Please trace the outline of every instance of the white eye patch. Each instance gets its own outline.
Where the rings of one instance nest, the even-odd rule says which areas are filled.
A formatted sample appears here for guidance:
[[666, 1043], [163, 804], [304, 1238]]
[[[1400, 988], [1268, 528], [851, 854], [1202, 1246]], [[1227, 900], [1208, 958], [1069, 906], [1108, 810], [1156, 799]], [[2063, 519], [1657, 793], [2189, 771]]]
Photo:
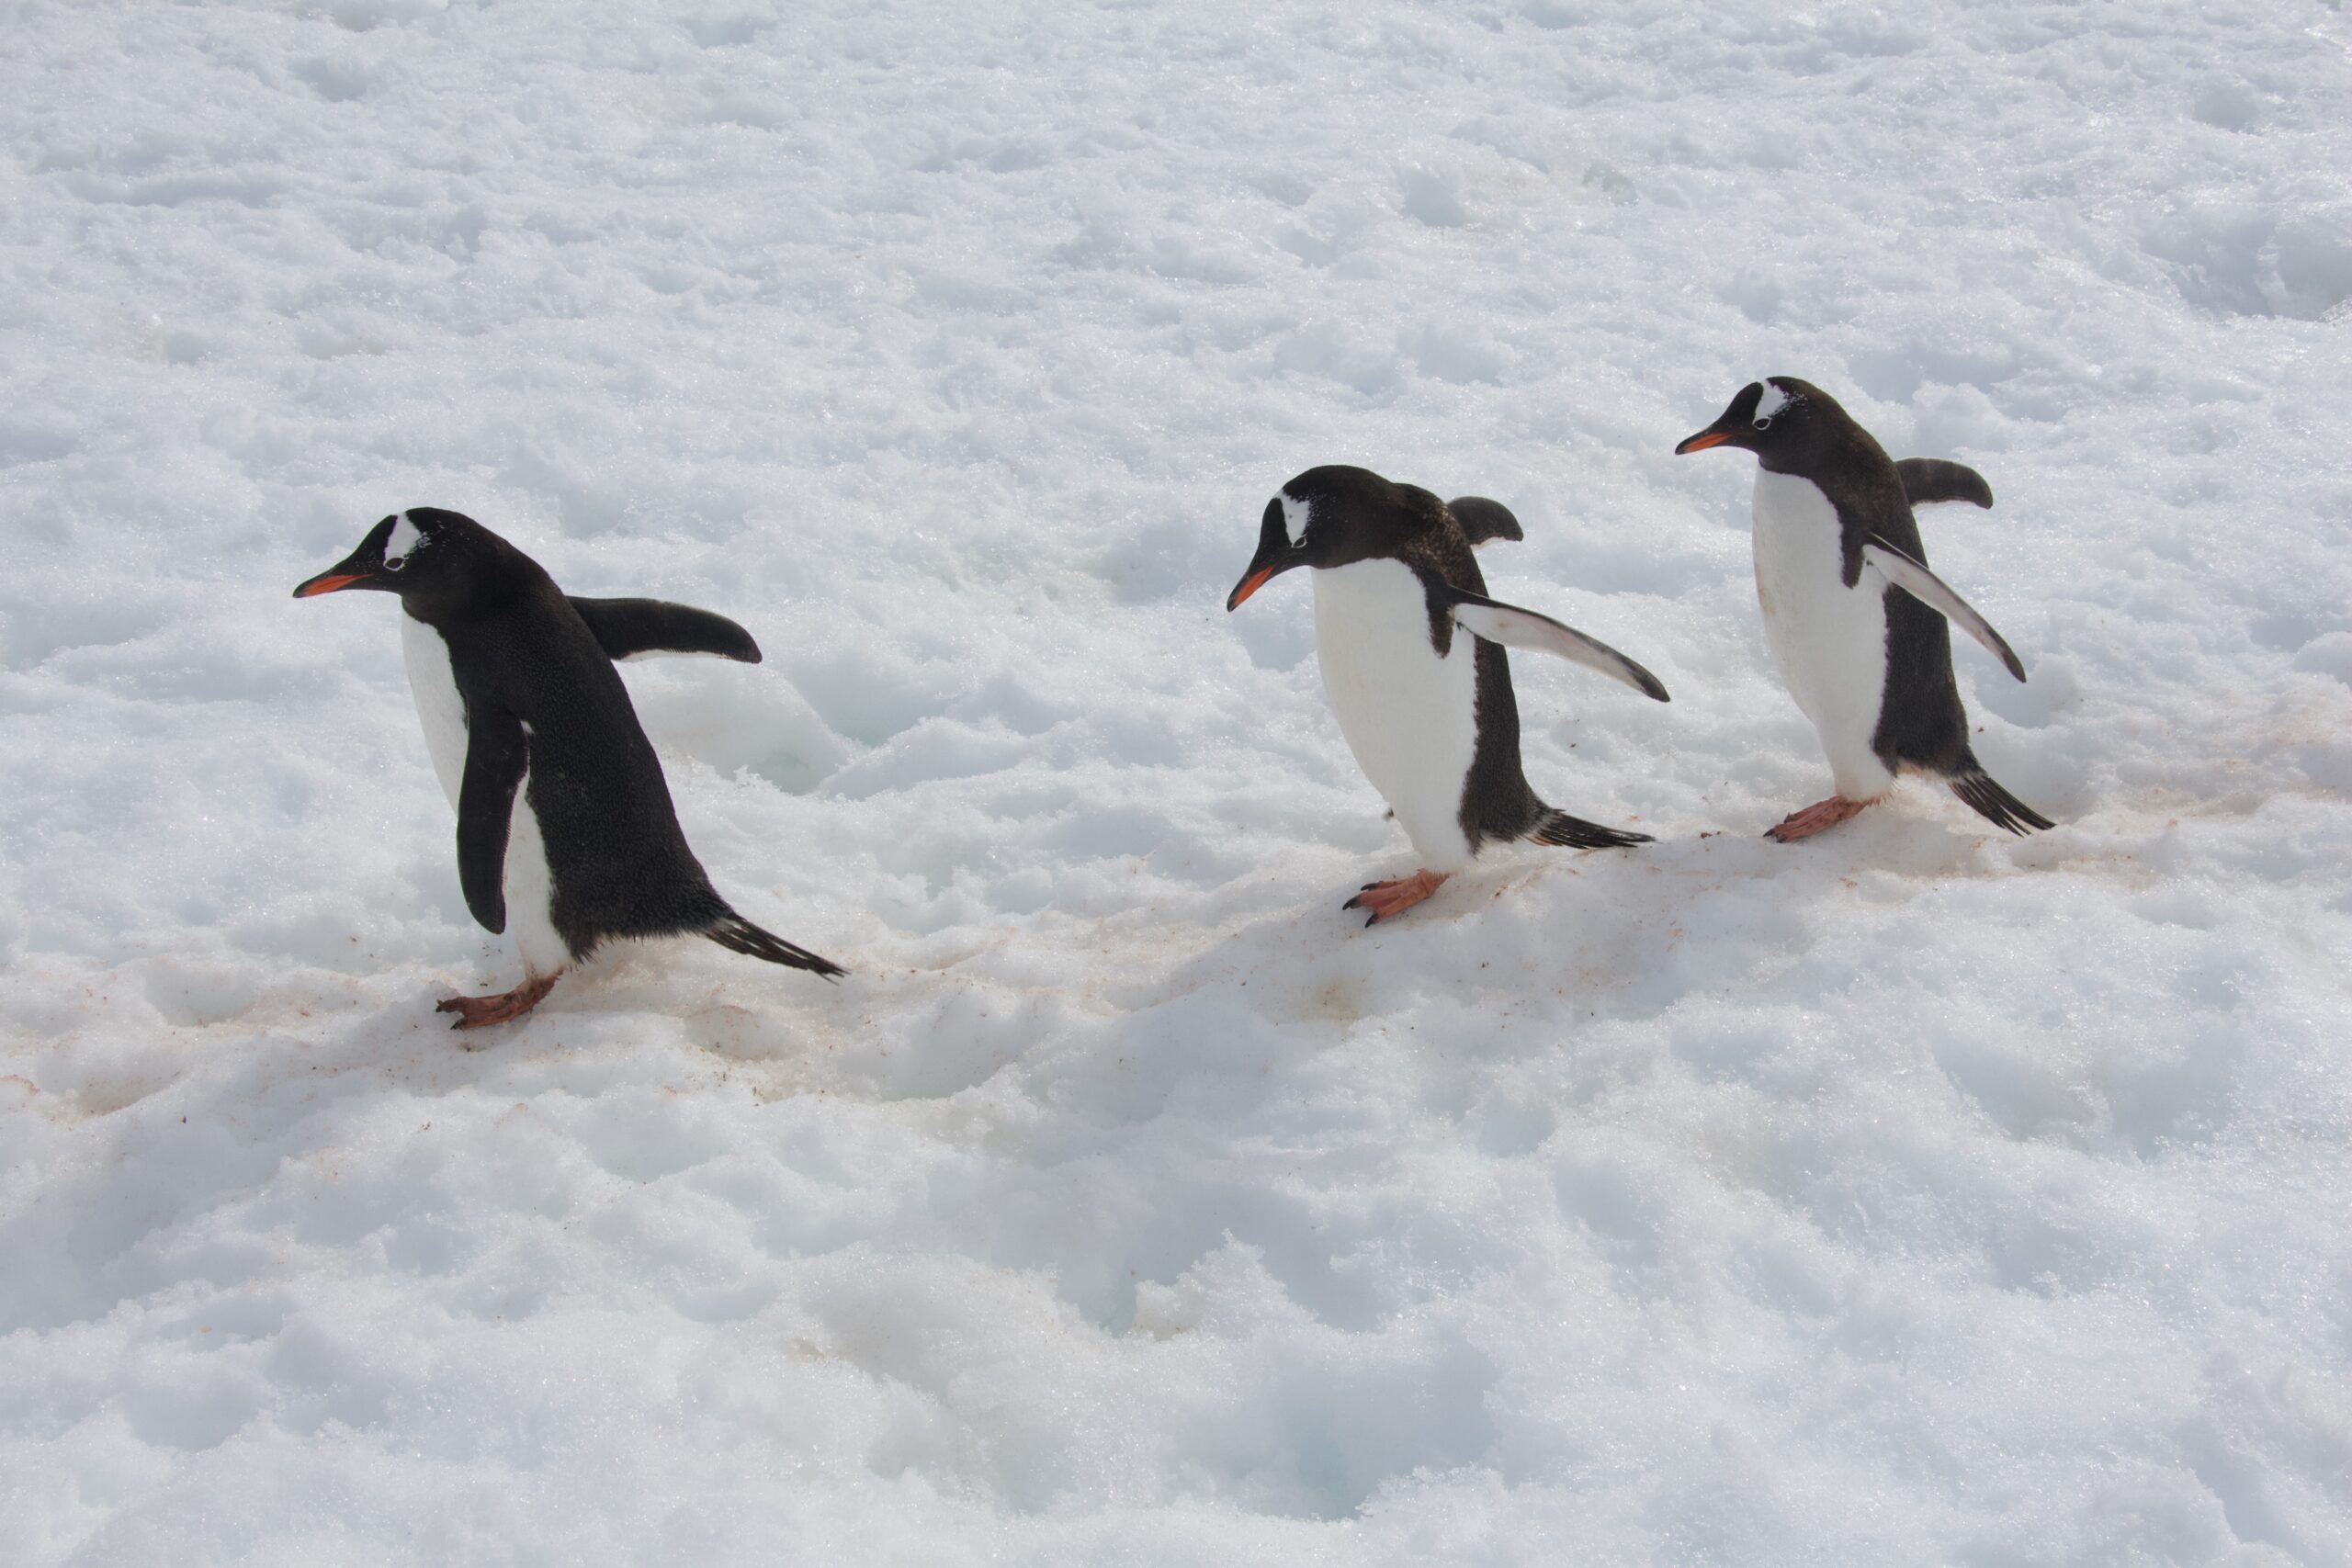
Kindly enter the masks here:
[[1296, 548], [1302, 543], [1312, 517], [1312, 502], [1297, 500], [1285, 492], [1279, 497], [1283, 510], [1285, 528], [1293, 547]]
[[1768, 381], [1763, 384], [1763, 394], [1752, 417], [1758, 420], [1767, 420], [1777, 414], [1792, 400], [1788, 393], [1777, 385]]
[[423, 535], [411, 520], [407, 513], [399, 515], [384, 547], [384, 564], [394, 570], [405, 564], [405, 558], [423, 542]]

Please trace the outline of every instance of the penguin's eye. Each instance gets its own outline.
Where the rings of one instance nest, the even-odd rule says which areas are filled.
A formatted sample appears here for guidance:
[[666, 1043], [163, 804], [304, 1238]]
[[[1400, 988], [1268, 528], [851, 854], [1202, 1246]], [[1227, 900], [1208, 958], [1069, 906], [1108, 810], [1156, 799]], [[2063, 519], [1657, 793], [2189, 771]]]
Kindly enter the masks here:
[[395, 520], [381, 547], [385, 568], [397, 572], [403, 567], [407, 558], [425, 542], [423, 535], [407, 513], [401, 513]]
[[1306, 537], [1313, 515], [1313, 503], [1294, 498], [1285, 492], [1279, 497], [1283, 514], [1285, 531], [1294, 552], [1303, 551], [1306, 545]]
[[1759, 432], [1769, 430], [1773, 423], [1771, 416], [1758, 417], [1753, 421], [1753, 428]]

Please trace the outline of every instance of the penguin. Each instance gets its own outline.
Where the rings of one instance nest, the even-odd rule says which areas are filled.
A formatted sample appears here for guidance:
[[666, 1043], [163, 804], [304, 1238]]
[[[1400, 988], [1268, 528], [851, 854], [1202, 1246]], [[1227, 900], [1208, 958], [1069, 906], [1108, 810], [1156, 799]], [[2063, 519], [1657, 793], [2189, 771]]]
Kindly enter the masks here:
[[454, 511], [421, 506], [381, 519], [345, 559], [294, 589], [298, 600], [346, 590], [381, 590], [400, 596], [405, 664], [434, 767], [456, 813], [459, 882], [470, 913], [493, 934], [512, 930], [526, 978], [498, 996], [447, 998], [436, 1004], [464, 1030], [511, 1021], [536, 1007], [563, 971], [609, 939], [698, 934], [731, 950], [831, 979], [844, 969], [744, 919], [716, 891], [683, 837], [661, 767], [612, 662], [660, 652], [701, 653], [755, 664], [761, 652], [742, 626], [707, 612], [653, 600], [568, 598], [538, 564], [488, 528]]
[[1989, 777], [1970, 747], [1966, 716], [1952, 672], [1949, 625], [1957, 625], [1993, 652], [2018, 681], [2027, 679], [2023, 663], [1988, 622], [1929, 570], [1913, 509], [1919, 504], [1962, 501], [1990, 508], [1991, 488], [1972, 468], [1939, 459], [1895, 460], [1826, 393], [1801, 378], [1776, 377], [1743, 388], [1717, 421], [1678, 444], [1677, 455], [1727, 446], [1751, 450], [1759, 461], [1752, 504], [1755, 571], [1768, 642], [1781, 677], [1819, 735], [1832, 770], [1832, 796], [1791, 814], [1766, 835], [1787, 844], [1849, 819], [1886, 795], [1898, 773], [1916, 771], [1941, 778], [1958, 797], [1991, 822], [2017, 835], [2054, 825]]
[[1490, 841], [1521, 840], [1578, 848], [1619, 847], [1650, 841], [1649, 836], [1600, 827], [1549, 807], [1534, 794], [1521, 772], [1517, 712], [1505, 645], [1554, 653], [1610, 676], [1662, 703], [1668, 694], [1653, 674], [1618, 651], [1549, 617], [1489, 598], [1473, 554], [1473, 542], [1521, 537], [1516, 519], [1499, 503], [1476, 496], [1442, 502], [1432, 493], [1354, 467], [1327, 465], [1296, 475], [1266, 504], [1257, 552], [1227, 602], [1229, 614], [1283, 571], [1312, 567], [1318, 661], [1328, 696], [1351, 750], [1410, 840], [1422, 865], [1413, 875], [1368, 884], [1342, 908], [1366, 910], [1368, 927], [1422, 902]]

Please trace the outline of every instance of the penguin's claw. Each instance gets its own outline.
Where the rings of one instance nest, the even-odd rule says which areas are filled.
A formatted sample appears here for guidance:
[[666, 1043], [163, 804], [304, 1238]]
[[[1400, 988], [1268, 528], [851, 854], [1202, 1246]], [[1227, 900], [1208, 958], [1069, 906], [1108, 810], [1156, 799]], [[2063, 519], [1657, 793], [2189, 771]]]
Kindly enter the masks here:
[[1370, 911], [1366, 923], [1367, 929], [1427, 899], [1445, 881], [1445, 874], [1423, 870], [1410, 876], [1369, 884], [1343, 906], [1343, 909], [1362, 908]]
[[1790, 843], [1820, 832], [1858, 814], [1873, 803], [1868, 800], [1855, 801], [1842, 796], [1835, 795], [1792, 813], [1767, 832], [1766, 837], [1781, 843]]
[[479, 1028], [512, 1021], [531, 1010], [550, 990], [557, 977], [551, 975], [526, 981], [506, 993], [480, 997], [449, 997], [436, 1002], [436, 1011], [455, 1012], [460, 1015], [452, 1027], [460, 1030]]

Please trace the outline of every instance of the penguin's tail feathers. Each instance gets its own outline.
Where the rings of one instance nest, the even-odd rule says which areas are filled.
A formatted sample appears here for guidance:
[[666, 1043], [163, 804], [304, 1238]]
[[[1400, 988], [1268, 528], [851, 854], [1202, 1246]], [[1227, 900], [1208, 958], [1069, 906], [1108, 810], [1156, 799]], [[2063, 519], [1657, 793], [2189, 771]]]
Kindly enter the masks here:
[[1584, 849], [1619, 848], [1654, 841], [1652, 836], [1606, 828], [1555, 809], [1546, 808], [1535, 826], [1524, 835], [1530, 840], [1543, 844]]
[[1954, 795], [1982, 816], [1997, 826], [2018, 835], [2052, 828], [2054, 823], [2023, 803], [1987, 774], [1971, 757], [1962, 769], [1946, 780]]
[[700, 931], [706, 938], [729, 950], [785, 966], [810, 971], [829, 980], [848, 973], [844, 968], [758, 927], [730, 909], [712, 925]]

